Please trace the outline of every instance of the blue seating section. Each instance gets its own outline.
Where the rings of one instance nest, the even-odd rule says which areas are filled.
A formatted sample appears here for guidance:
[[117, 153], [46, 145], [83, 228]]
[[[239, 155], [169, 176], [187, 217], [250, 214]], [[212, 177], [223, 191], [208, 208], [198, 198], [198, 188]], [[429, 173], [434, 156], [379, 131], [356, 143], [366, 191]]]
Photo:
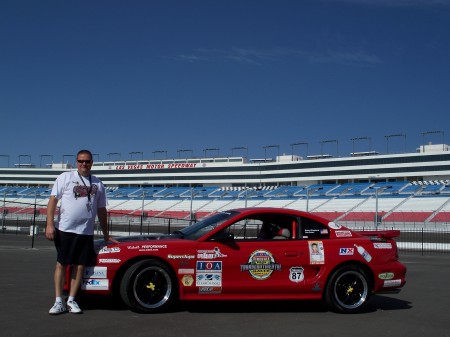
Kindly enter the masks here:
[[[450, 194], [450, 186], [442, 184], [412, 184], [408, 182], [382, 182], [372, 183], [368, 182], [366, 183], [324, 184], [315, 184], [307, 186], [285, 186], [257, 188], [233, 187], [228, 188], [215, 186], [201, 187], [119, 187], [107, 188], [107, 196], [111, 199], [125, 199], [125, 200], [146, 198], [144, 199], [190, 199], [188, 198], [203, 199], [292, 199], [305, 198], [306, 196], [318, 198], [323, 197], [353, 197], [374, 195], [378, 191], [379, 196], [412, 195], [417, 193], [421, 195], [437, 195], [442, 194], [446, 195]], [[50, 197], [51, 188], [45, 187], [36, 187], [0, 186], [0, 196], [21, 198], [22, 197]]]

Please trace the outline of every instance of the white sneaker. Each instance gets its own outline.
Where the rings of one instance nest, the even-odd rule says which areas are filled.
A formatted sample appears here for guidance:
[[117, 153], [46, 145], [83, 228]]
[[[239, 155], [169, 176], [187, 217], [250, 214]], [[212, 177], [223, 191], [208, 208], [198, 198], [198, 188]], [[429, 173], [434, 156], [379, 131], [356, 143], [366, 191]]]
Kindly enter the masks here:
[[71, 313], [77, 314], [82, 313], [82, 311], [79, 307], [77, 303], [74, 301], [68, 301], [67, 303], [68, 311]]
[[55, 302], [53, 306], [49, 311], [49, 314], [53, 315], [57, 315], [63, 313], [67, 311], [66, 307], [63, 302]]

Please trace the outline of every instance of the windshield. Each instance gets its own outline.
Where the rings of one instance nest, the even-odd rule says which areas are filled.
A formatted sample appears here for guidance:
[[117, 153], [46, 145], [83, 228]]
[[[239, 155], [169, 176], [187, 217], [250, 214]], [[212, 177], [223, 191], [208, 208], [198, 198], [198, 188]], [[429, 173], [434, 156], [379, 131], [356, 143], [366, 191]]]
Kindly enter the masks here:
[[221, 212], [206, 218], [202, 220], [191, 226], [186, 227], [181, 230], [176, 232], [176, 233], [181, 235], [184, 239], [195, 240], [201, 237], [212, 230], [216, 228], [229, 219], [235, 216], [239, 212], [231, 211]]

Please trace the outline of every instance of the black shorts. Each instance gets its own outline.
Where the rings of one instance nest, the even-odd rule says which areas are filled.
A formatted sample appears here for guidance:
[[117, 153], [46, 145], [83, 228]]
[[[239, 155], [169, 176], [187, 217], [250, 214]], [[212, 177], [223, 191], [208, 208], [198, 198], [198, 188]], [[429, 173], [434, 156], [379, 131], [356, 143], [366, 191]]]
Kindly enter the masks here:
[[63, 265], [78, 265], [91, 266], [95, 264], [96, 260], [96, 255], [93, 243], [93, 235], [84, 235], [61, 231], [55, 228], [55, 239], [54, 241], [57, 253], [57, 261]]

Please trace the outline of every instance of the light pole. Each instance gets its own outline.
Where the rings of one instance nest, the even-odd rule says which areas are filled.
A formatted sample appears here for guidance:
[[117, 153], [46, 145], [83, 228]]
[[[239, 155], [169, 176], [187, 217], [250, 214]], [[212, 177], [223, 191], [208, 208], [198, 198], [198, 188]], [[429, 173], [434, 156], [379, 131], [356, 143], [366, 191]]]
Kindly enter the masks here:
[[193, 200], [194, 196], [202, 192], [206, 191], [207, 190], [203, 189], [196, 191], [196, 193], [194, 193], [194, 187], [191, 187], [190, 202], [190, 219], [189, 224], [192, 225], [195, 221], [193, 209]]
[[386, 138], [387, 144], [387, 154], [389, 154], [389, 139], [395, 137], [403, 137], [405, 142], [404, 147], [404, 152], [406, 152], [406, 134], [393, 134], [384, 136]]
[[192, 153], [191, 154], [191, 157], [193, 157], [193, 150], [189, 149], [179, 149], [181, 150], [177, 150], [178, 154], [179, 154], [179, 158], [181, 158], [181, 153], [188, 152]]
[[323, 156], [323, 144], [326, 143], [336, 143], [336, 156], [339, 157], [339, 153], [338, 140], [322, 140], [324, 141], [320, 141], [321, 145], [321, 156]]
[[142, 193], [142, 202], [141, 211], [140, 228], [140, 233], [142, 236], [143, 223], [144, 215], [144, 211], [145, 195], [145, 190], [143, 190]]
[[132, 152], [128, 153], [130, 154], [130, 160], [133, 160], [133, 155], [136, 154], [140, 154], [141, 156], [141, 160], [143, 160], [143, 152], [141, 151], [134, 151], [136, 152]]
[[21, 166], [21, 157], [28, 157], [30, 166], [31, 164], [31, 155], [30, 155], [20, 154], [22, 155], [18, 155], [19, 161], [19, 169]]
[[444, 151], [444, 131], [428, 131], [426, 132], [422, 132], [421, 135], [422, 133], [423, 152], [425, 152], [425, 135], [434, 134], [438, 134], [438, 133], [442, 134], [442, 139], [443, 149]]
[[216, 151], [217, 153], [217, 157], [219, 157], [219, 148], [207, 148], [203, 149], [204, 154], [204, 158], [206, 158], [206, 155], [208, 151]]
[[2, 219], [2, 228], [4, 232], [6, 230], [5, 223], [6, 207], [5, 209], [6, 205], [6, 192], [4, 192], [3, 198], [3, 202]]
[[154, 159], [156, 159], [156, 154], [161, 154], [165, 153], [165, 159], [167, 159], [167, 151], [165, 150], [157, 150], [152, 152], [154, 156]]
[[248, 202], [248, 193], [249, 189], [246, 185], [245, 190], [245, 208], [247, 208]]
[[231, 148], [231, 156], [234, 156], [234, 150], [245, 150], [245, 158], [248, 158], [248, 148], [246, 147], [235, 147]]
[[110, 161], [110, 157], [113, 155], [115, 155], [119, 157], [119, 162], [121, 159], [121, 154], [116, 152], [112, 153], [113, 152], [107, 154], [108, 158], [108, 161]]
[[76, 157], [73, 155], [63, 155], [62, 158], [62, 164], [64, 164], [65, 157]]
[[40, 155], [40, 167], [42, 167], [42, 158], [45, 157], [50, 157], [52, 162], [53, 162], [53, 155]]
[[355, 137], [357, 138], [353, 138], [349, 139], [352, 141], [352, 156], [354, 156], [355, 152], [355, 141], [364, 140], [368, 140], [369, 142], [369, 151], [373, 150], [371, 148], [371, 138], [369, 137]]
[[306, 145], [306, 158], [308, 155], [308, 143], [306, 142], [300, 142], [298, 143], [294, 143], [290, 145], [292, 150], [291, 153], [292, 151], [292, 159], [293, 161], [294, 153], [294, 146]]
[[279, 147], [281, 146], [277, 145], [270, 145], [262, 147], [264, 148], [264, 161], [265, 163], [267, 159], [266, 154], [267, 149], [272, 148], [277, 148], [278, 150], [277, 155], [279, 158]]
[[[307, 190], [306, 197], [307, 197], [306, 202], [306, 212], [309, 212], [309, 198], [310, 192], [309, 194], [310, 188], [312, 186], [307, 186], [306, 189]], [[319, 191], [317, 190], [322, 190], [323, 188], [324, 187], [320, 187], [315, 190]]]
[[379, 205], [378, 207], [379, 191], [381, 189], [387, 189], [393, 187], [389, 185], [385, 185], [387, 186], [372, 186], [368, 188], [376, 190], [375, 191], [375, 227], [377, 230], [380, 222], [381, 222], [379, 218]]
[[7, 164], [8, 162], [7, 166], [8, 168], [10, 164], [9, 161], [9, 157], [11, 156], [7, 155], [0, 155], [0, 157], [7, 157]]

